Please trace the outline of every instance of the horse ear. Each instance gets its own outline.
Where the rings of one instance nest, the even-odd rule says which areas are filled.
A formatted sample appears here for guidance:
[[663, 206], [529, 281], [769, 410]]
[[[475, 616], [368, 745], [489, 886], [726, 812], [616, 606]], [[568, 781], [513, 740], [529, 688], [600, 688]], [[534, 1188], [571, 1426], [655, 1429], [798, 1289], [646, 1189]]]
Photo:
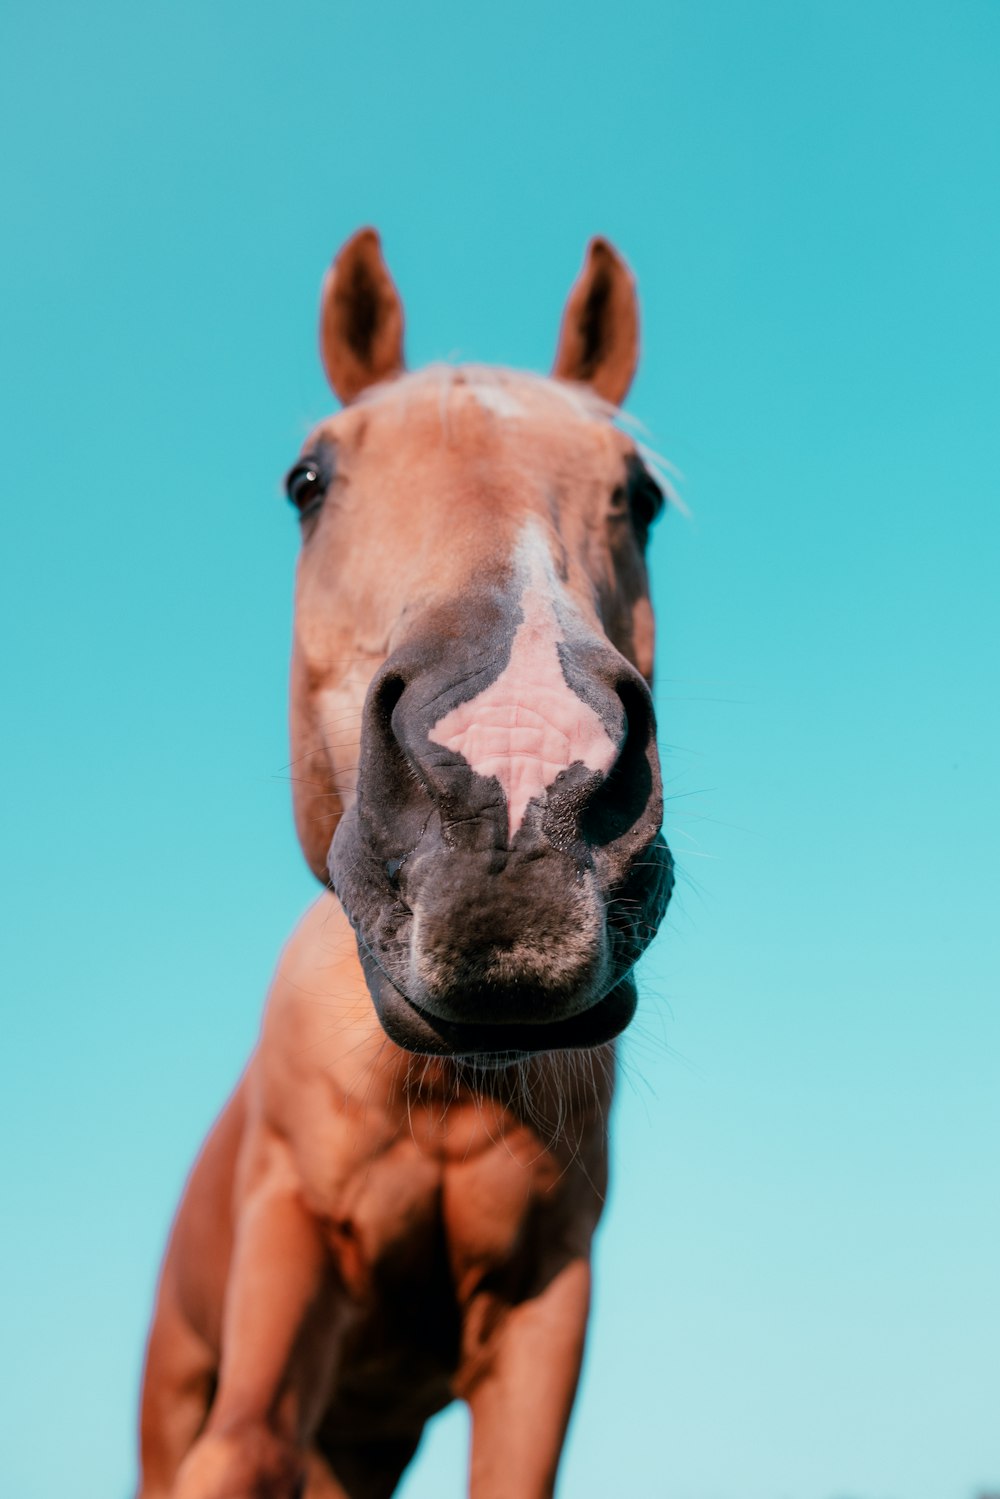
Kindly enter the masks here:
[[638, 306], [634, 278], [626, 263], [606, 238], [596, 237], [590, 241], [581, 274], [572, 289], [565, 308], [553, 373], [556, 378], [588, 383], [602, 398], [618, 406], [623, 402], [633, 379], [639, 355]]
[[340, 250], [325, 278], [321, 296], [320, 346], [324, 366], [333, 391], [345, 405], [368, 387], [403, 371], [403, 310], [399, 296], [382, 257], [379, 236], [373, 228], [360, 229]]

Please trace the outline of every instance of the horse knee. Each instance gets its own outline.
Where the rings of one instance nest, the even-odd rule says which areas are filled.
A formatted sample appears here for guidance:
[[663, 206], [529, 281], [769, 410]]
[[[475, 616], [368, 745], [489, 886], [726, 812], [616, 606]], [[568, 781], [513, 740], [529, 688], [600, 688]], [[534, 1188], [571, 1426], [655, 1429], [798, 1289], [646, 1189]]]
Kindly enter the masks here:
[[307, 1471], [305, 1457], [292, 1443], [278, 1435], [263, 1422], [247, 1422], [227, 1428], [224, 1432], [208, 1432], [197, 1442], [182, 1466], [172, 1499], [302, 1499], [306, 1489]]

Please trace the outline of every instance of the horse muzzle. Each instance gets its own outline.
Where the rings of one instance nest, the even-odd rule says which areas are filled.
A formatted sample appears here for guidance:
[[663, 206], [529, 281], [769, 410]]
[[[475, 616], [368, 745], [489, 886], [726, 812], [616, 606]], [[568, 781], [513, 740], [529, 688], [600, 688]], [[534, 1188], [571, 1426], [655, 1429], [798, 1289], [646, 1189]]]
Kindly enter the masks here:
[[[356, 801], [338, 826], [329, 857], [330, 880], [356, 930], [362, 963], [378, 1015], [390, 1038], [410, 1051], [481, 1057], [600, 1045], [622, 1031], [637, 1003], [631, 970], [662, 920], [673, 886], [672, 858], [660, 831], [662, 795], [651, 698], [646, 684], [626, 661], [603, 641], [584, 644], [567, 658], [565, 700], [555, 691], [537, 705], [505, 702], [501, 688], [493, 692], [480, 658], [456, 674], [454, 644], [447, 656], [427, 641], [389, 658], [369, 688], [364, 713]], [[449, 680], [441, 681], [440, 660], [449, 660]]]

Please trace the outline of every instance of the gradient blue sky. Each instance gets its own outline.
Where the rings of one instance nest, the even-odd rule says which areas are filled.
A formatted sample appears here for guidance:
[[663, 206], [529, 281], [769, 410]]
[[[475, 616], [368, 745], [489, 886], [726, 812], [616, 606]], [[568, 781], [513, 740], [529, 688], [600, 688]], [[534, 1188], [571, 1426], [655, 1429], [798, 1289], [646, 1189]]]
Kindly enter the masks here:
[[[642, 1017], [627, 1041], [592, 1342], [560, 1491], [569, 1499], [966, 1499], [1000, 1481], [1000, 1028], [997, 974], [997, 429], [1000, 412], [1000, 6], [996, 2], [526, 4], [48, 4], [9, 0], [0, 31], [3, 247], [0, 342], [4, 509], [4, 1022], [0, 1488], [19, 1499], [125, 1499], [132, 1478], [134, 1409], [144, 1331], [163, 1237], [191, 1155], [253, 1042], [268, 975], [285, 934], [314, 892], [292, 834], [283, 715], [296, 528], [278, 484], [309, 424], [331, 407], [315, 353], [316, 291], [329, 254], [359, 223], [377, 223], [407, 305], [411, 362], [451, 356], [547, 368], [563, 300], [591, 232], [610, 234], [636, 267], [644, 305], [644, 361], [630, 404], [683, 472], [692, 521], [668, 515], [653, 544], [670, 835], [683, 875], [667, 931], [646, 963]], [[465, 1424], [458, 1411], [437, 1423], [402, 1491], [407, 1499], [460, 1493]]]

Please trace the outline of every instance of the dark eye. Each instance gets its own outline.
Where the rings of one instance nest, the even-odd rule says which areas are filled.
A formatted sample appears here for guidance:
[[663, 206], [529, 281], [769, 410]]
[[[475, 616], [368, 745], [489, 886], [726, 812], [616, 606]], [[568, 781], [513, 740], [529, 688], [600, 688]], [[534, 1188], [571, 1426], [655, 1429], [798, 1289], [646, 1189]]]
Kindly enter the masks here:
[[645, 535], [664, 508], [664, 495], [658, 484], [646, 470], [642, 469], [629, 486], [630, 507], [633, 521], [640, 534]]
[[665, 500], [662, 489], [636, 454], [626, 460], [626, 483], [614, 491], [612, 498], [612, 513], [617, 514], [627, 513], [638, 539], [644, 544], [649, 530], [664, 508]]
[[327, 484], [318, 461], [307, 458], [295, 465], [286, 477], [285, 486], [289, 500], [295, 505], [301, 517], [305, 517], [317, 509], [322, 502], [326, 490]]

